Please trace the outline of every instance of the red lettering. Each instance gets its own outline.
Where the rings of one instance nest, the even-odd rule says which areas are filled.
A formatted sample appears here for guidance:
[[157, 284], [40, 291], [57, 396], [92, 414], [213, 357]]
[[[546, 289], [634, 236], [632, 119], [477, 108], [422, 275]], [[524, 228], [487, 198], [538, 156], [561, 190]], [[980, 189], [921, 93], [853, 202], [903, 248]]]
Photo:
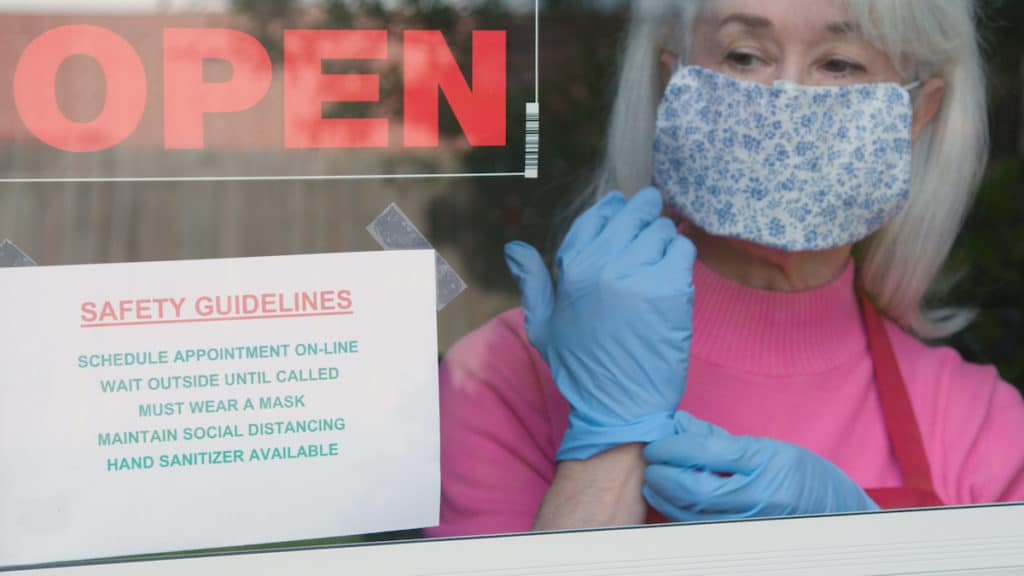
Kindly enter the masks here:
[[104, 301], [98, 320], [102, 322], [109, 320], [115, 320], [115, 321], [119, 319], [113, 305], [110, 301]]
[[81, 320], [83, 323], [88, 322], [93, 322], [97, 319], [96, 308], [96, 303], [89, 301], [82, 303], [81, 308]]
[[[100, 27], [87, 25], [69, 25], [52, 29], [35, 38], [26, 48], [19, 59], [13, 79], [15, 104], [22, 122], [39, 140], [55, 148], [73, 152], [91, 152], [113, 147], [129, 136], [137, 127], [145, 108], [147, 87], [144, 67], [137, 53], [125, 39], [111, 31]], [[71, 55], [87, 55], [96, 60], [102, 68], [106, 83], [106, 98], [101, 112], [95, 119], [85, 122], [76, 122], [69, 119], [60, 110], [55, 91], [56, 76], [61, 64]]]
[[323, 119], [321, 105], [325, 102], [375, 102], [379, 100], [379, 76], [375, 74], [345, 74], [323, 75], [321, 71], [324, 59], [377, 60], [387, 58], [387, 30], [285, 30], [284, 37], [284, 132], [285, 147], [290, 149], [319, 148], [386, 147], [388, 143], [388, 120], [384, 118], [341, 118]]
[[148, 320], [152, 319], [151, 306], [151, 300], [145, 299], [135, 301], [136, 308], [135, 313], [135, 318], [139, 320]]
[[[236, 112], [250, 108], [260, 101], [269, 89], [272, 77], [272, 67], [268, 54], [258, 40], [246, 33], [228, 29], [181, 29], [164, 30], [164, 87], [165, 91], [164, 114], [165, 147], [169, 149], [203, 149], [203, 118], [205, 113], [219, 113]], [[233, 69], [231, 79], [225, 82], [208, 83], [203, 80], [204, 60], [217, 59], [229, 61]]]
[[259, 311], [263, 314], [275, 313], [276, 311], [274, 299], [275, 299], [276, 295], [272, 293], [264, 293], [260, 295], [260, 307]]
[[339, 304], [339, 308], [342, 310], [349, 310], [352, 306], [351, 294], [350, 290], [339, 290], [337, 293]]
[[[145, 111], [147, 95], [146, 73], [138, 54], [125, 39], [110, 30], [90, 25], [68, 25], [45, 32], [30, 43], [18, 61], [13, 80], [15, 105], [23, 123], [40, 141], [65, 151], [82, 152], [103, 150], [121, 143], [136, 129]], [[325, 60], [374, 61], [388, 58], [388, 30], [284, 30], [283, 129], [285, 149], [337, 148], [377, 148], [389, 146], [389, 118], [323, 118], [324, 102], [377, 102], [381, 99], [380, 75], [369, 73], [323, 74], [322, 67]], [[439, 145], [439, 99], [443, 94], [471, 146], [504, 146], [507, 142], [506, 32], [502, 31], [473, 31], [471, 73], [463, 75], [441, 32], [433, 30], [405, 30], [402, 49], [404, 118], [403, 143], [405, 147], [435, 147]], [[163, 31], [164, 141], [166, 149], [203, 149], [205, 114], [237, 113], [255, 107], [269, 91], [273, 77], [272, 63], [264, 47], [254, 37], [238, 30], [180, 28]], [[86, 55], [100, 63], [107, 88], [102, 110], [94, 120], [82, 122], [67, 119], [58, 106], [55, 79], [62, 63], [72, 55]], [[217, 59], [229, 64], [233, 73], [227, 81], [204, 81], [204, 63]]]
[[332, 291], [326, 290], [320, 290], [318, 296], [319, 310], [325, 311], [329, 311], [333, 308], [331, 299], [334, 294]]
[[[292, 307], [286, 299], [284, 294], [278, 294], [278, 313], [291, 313], [296, 312], [296, 308]], [[296, 295], [293, 295], [292, 302], [293, 304], [296, 299]]]
[[207, 317], [213, 315], [213, 299], [208, 296], [201, 296], [194, 302], [194, 308], [198, 316], [203, 317]]
[[409, 147], [438, 147], [438, 89], [444, 93], [471, 146], [502, 146], [506, 144], [506, 35], [504, 31], [473, 31], [472, 90], [467, 84], [440, 31], [419, 30], [404, 32], [404, 146]]

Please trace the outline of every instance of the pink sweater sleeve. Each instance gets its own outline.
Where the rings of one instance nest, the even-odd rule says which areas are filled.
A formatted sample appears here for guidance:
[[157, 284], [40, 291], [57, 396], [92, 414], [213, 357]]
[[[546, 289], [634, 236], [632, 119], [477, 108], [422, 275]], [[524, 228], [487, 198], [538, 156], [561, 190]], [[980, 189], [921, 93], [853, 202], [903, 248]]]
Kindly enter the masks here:
[[1024, 400], [1015, 388], [1001, 379], [994, 367], [973, 364], [965, 361], [956, 350], [948, 347], [929, 347], [890, 324], [889, 331], [918, 418], [932, 470], [933, 481], [939, 496], [947, 505], [963, 505], [1024, 500]]
[[1000, 379], [995, 369], [989, 366], [977, 366], [961, 361], [959, 355], [949, 368], [946, 393], [939, 401], [939, 409], [943, 412], [944, 436], [948, 457], [946, 474], [950, 480], [951, 504], [962, 504], [1019, 501], [1024, 501], [1024, 401], [1016, 389]]
[[530, 530], [541, 501], [553, 478], [555, 470], [554, 459], [557, 443], [552, 430], [546, 383], [550, 379], [547, 366], [525, 338], [520, 310], [514, 310], [501, 315], [457, 343], [445, 356], [440, 373], [442, 496], [439, 526], [425, 531], [429, 537], [521, 532]]

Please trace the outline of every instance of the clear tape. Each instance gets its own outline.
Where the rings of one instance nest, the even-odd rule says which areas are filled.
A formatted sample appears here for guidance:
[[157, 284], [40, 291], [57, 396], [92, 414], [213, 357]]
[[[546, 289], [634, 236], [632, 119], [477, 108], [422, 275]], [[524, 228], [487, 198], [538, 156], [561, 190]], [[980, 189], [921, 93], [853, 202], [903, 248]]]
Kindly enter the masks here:
[[[384, 250], [398, 250], [435, 249], [429, 242], [396, 204], [392, 203], [367, 226], [367, 231]], [[467, 285], [442, 256], [435, 251], [436, 263], [436, 300], [437, 310], [440, 311], [466, 289]]]
[[12, 267], [35, 266], [38, 264], [13, 243], [5, 239], [0, 245], [0, 267]]

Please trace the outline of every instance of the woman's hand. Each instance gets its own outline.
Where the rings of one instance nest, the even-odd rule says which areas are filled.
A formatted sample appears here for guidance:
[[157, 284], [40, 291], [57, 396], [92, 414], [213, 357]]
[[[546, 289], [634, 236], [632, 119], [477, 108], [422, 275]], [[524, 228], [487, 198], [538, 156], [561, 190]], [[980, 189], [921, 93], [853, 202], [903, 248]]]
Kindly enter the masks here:
[[547, 361], [558, 388], [570, 404], [569, 426], [556, 459], [585, 459], [614, 446], [634, 442], [648, 442], [672, 434], [673, 416], [684, 390], [691, 336], [693, 291], [691, 278], [695, 249], [685, 237], [679, 235], [671, 221], [660, 217], [663, 202], [659, 191], [649, 188], [637, 193], [629, 202], [618, 192], [611, 193], [575, 220], [556, 256], [559, 279], [557, 293], [553, 291], [550, 277], [539, 254], [531, 246], [517, 241], [506, 246], [506, 262], [519, 283], [529, 339]]
[[772, 439], [731, 435], [720, 428], [681, 411], [676, 414], [676, 434], [648, 445], [644, 452], [647, 463], [643, 493], [649, 504], [670, 519], [676, 521], [693, 521], [835, 513], [877, 510], [877, 506], [860, 487], [829, 461], [801, 447]]

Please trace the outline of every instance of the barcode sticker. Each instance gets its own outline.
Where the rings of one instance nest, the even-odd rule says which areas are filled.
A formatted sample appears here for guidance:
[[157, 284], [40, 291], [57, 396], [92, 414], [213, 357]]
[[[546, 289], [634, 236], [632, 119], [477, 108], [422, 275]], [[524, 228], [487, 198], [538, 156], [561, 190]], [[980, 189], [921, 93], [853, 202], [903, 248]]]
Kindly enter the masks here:
[[526, 128], [525, 151], [525, 169], [524, 173], [525, 178], [538, 179], [539, 165], [540, 131], [539, 106], [537, 102], [526, 103]]

